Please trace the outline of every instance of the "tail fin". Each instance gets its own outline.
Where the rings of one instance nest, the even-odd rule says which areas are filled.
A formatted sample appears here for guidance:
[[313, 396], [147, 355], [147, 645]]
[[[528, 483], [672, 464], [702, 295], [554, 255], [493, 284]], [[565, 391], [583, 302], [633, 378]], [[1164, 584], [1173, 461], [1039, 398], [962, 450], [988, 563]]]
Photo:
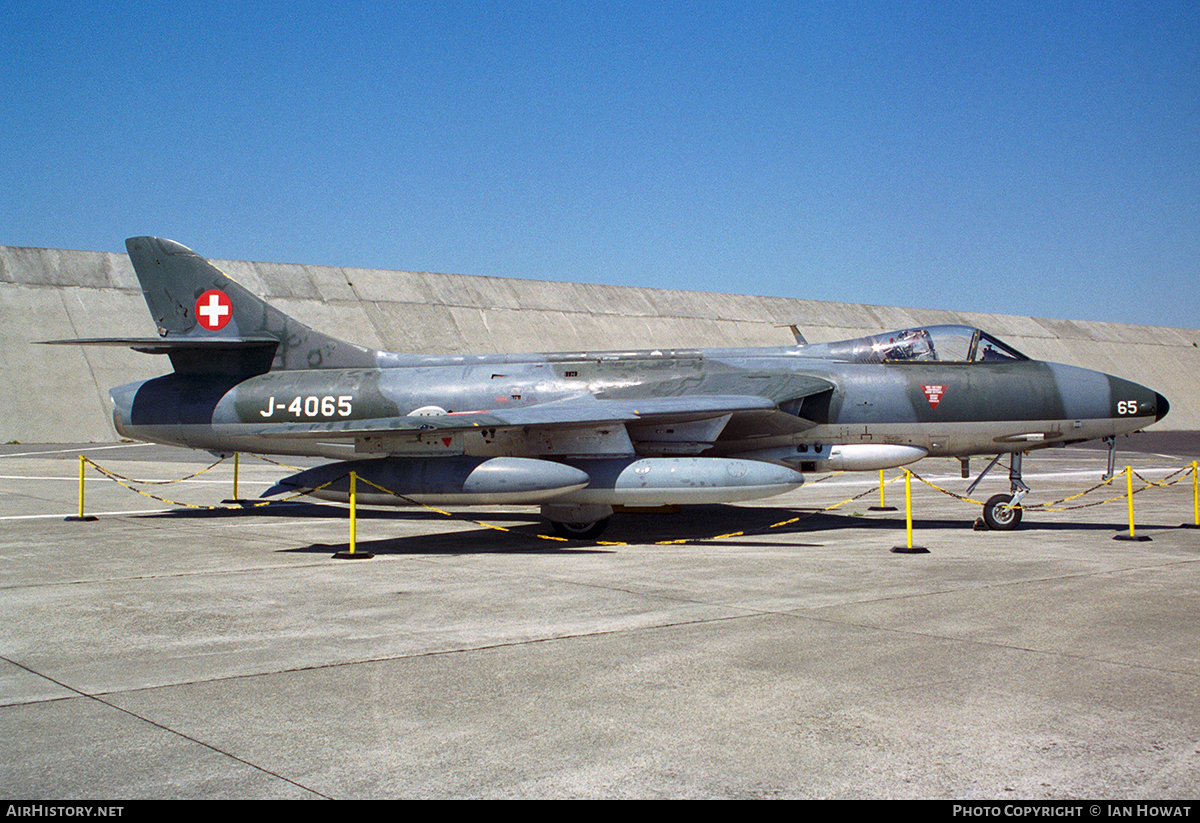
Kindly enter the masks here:
[[156, 346], [136, 346], [142, 350], [168, 353], [177, 372], [264, 372], [270, 370], [371, 367], [377, 366], [377, 352], [324, 335], [279, 311], [225, 275], [217, 267], [180, 243], [153, 237], [137, 237], [126, 240], [127, 250], [161, 339]]

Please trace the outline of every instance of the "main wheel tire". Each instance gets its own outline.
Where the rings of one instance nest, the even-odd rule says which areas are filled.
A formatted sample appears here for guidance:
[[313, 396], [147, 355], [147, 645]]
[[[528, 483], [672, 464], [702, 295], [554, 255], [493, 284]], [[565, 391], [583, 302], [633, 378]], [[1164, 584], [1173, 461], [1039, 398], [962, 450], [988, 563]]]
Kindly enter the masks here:
[[1012, 495], [998, 494], [988, 499], [983, 508], [983, 518], [989, 529], [1005, 531], [1015, 529], [1022, 519], [1023, 509], [1011, 506]]
[[561, 537], [579, 539], [595, 539], [603, 533], [609, 524], [611, 518], [607, 517], [596, 521], [581, 523], [574, 523], [555, 521], [550, 521], [555, 534]]

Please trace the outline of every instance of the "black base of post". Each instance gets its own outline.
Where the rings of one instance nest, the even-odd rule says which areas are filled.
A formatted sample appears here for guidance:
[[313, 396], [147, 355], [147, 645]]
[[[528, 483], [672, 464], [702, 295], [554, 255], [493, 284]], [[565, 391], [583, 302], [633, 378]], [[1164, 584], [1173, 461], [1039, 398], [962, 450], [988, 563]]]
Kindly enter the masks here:
[[899, 546], [891, 548], [891, 553], [922, 554], [926, 554], [930, 552], [927, 548], [920, 546], [914, 546], [910, 547], [906, 546]]
[[897, 507], [891, 506], [872, 506], [867, 509], [869, 511], [897, 511]]
[[1130, 535], [1126, 533], [1114, 535], [1114, 540], [1124, 541], [1143, 542], [1151, 541], [1150, 536], [1140, 535]]
[[91, 522], [98, 521], [98, 517], [89, 515], [79, 516], [72, 515], [64, 518], [64, 522]]
[[356, 552], [340, 551], [331, 556], [335, 559], [345, 559], [349, 560], [366, 559], [370, 559], [374, 557], [373, 553], [357, 551]]

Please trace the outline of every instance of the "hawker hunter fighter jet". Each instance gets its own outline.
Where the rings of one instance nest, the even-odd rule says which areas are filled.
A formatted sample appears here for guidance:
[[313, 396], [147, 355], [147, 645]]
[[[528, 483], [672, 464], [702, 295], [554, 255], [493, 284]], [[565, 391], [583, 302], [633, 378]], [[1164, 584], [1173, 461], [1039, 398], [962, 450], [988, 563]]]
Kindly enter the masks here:
[[124, 437], [226, 453], [242, 451], [327, 457], [337, 461], [283, 479], [272, 491], [301, 490], [325, 499], [346, 501], [351, 470], [365, 480], [358, 499], [367, 504], [540, 505], [542, 514], [562, 536], [597, 537], [616, 507], [741, 501], [779, 494], [803, 485], [803, 472], [893, 469], [929, 456], [961, 458], [1010, 455], [1011, 492], [989, 499], [983, 515], [991, 528], [1014, 528], [1021, 516], [1021, 456], [1028, 450], [1106, 438], [1135, 431], [1163, 417], [1169, 408], [1164, 396], [1133, 382], [1086, 369], [1034, 360], [981, 330], [963, 326], [928, 326], [839, 342], [776, 347], [438, 356], [389, 353], [347, 343], [311, 329], [258, 298], [188, 248], [169, 240], [140, 236], [125, 243], [159, 334], [158, 338], [52, 341], [124, 346], [170, 357], [172, 374], [111, 389], [115, 429]]

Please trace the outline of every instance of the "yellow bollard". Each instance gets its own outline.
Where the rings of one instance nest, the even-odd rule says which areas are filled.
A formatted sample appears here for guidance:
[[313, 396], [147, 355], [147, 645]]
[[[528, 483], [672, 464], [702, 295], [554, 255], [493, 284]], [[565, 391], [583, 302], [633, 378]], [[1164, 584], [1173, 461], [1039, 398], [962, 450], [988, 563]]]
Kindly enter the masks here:
[[1193, 491], [1193, 523], [1182, 523], [1180, 528], [1200, 528], [1200, 489], [1197, 482], [1197, 468], [1198, 462], [1194, 460], [1192, 463]]
[[906, 547], [894, 547], [890, 550], [894, 553], [928, 553], [928, 548], [913, 545], [912, 505], [911, 496], [911, 472], [905, 468], [906, 528]]
[[905, 469], [905, 487], [906, 509], [906, 524], [907, 546], [910, 550], [912, 547], [912, 517], [911, 494], [911, 473]]
[[1132, 469], [1130, 465], [1125, 467], [1127, 491], [1129, 528], [1128, 534], [1118, 534], [1113, 538], [1118, 540], [1139, 541], [1148, 541], [1151, 539], [1146, 536], [1136, 536], [1135, 530], [1133, 496], [1132, 477]]
[[85, 472], [86, 462], [84, 457], [81, 453], [79, 460], [78, 501], [78, 517], [81, 521], [85, 515], [84, 498], [85, 500]]
[[353, 554], [356, 548], [356, 472], [350, 472], [349, 485], [350, 515], [350, 552]]
[[1129, 535], [1130, 539], [1135, 539], [1135, 526], [1133, 500], [1132, 481], [1132, 474], [1130, 466], [1126, 466], [1127, 494], [1128, 505]]
[[233, 476], [233, 497], [221, 501], [225, 504], [232, 504], [247, 507], [250, 501], [243, 501], [238, 497], [239, 481], [239, 464], [240, 452], [233, 452], [234, 465]]
[[356, 489], [357, 477], [355, 472], [351, 471], [349, 475], [350, 537], [348, 551], [335, 553], [333, 557], [339, 559], [369, 559], [374, 556], [370, 552], [356, 552], [357, 532], [357, 500]]
[[885, 493], [884, 489], [885, 485], [884, 476], [884, 471], [882, 468], [879, 472], [880, 496], [880, 502], [879, 506], [872, 506], [867, 509], [870, 511], [894, 511], [896, 507], [886, 506]]
[[1193, 472], [1193, 494], [1194, 526], [1200, 526], [1200, 491], [1197, 484], [1197, 461], [1194, 460], [1192, 464]]
[[92, 522], [99, 519], [94, 516], [86, 516], [84, 504], [85, 494], [85, 473], [86, 459], [84, 455], [80, 453], [79, 458], [78, 502], [78, 516], [66, 516], [65, 520], [69, 522]]

